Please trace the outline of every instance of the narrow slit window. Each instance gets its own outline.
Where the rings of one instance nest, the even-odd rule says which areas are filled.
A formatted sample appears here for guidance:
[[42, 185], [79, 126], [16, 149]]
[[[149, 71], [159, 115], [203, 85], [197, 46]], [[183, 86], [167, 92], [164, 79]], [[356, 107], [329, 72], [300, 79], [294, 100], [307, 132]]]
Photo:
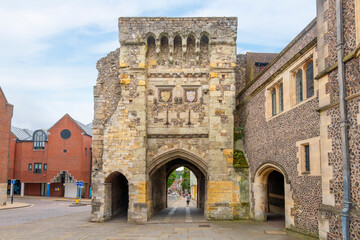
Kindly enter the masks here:
[[276, 107], [277, 106], [276, 101], [276, 90], [275, 88], [272, 92], [272, 116], [275, 116], [277, 114]]
[[305, 154], [305, 169], [308, 173], [310, 170], [310, 149], [309, 145], [305, 145], [307, 146], [304, 146]]
[[313, 66], [313, 62], [312, 62], [307, 66], [306, 73], [307, 94], [307, 98], [309, 98], [313, 96], [314, 94], [314, 83]]
[[279, 110], [281, 113], [284, 109], [283, 96], [283, 84], [281, 84], [279, 88]]
[[303, 102], [303, 91], [302, 74], [302, 70], [300, 70], [296, 75], [296, 91], [297, 103], [301, 102], [302, 100]]

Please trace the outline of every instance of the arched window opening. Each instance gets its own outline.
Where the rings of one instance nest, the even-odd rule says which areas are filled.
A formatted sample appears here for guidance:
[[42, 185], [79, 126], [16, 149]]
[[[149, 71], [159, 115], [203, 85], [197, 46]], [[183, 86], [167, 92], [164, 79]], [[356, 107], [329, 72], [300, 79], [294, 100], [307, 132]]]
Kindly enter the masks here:
[[175, 65], [181, 65], [182, 61], [182, 40], [180, 36], [176, 36], [174, 39], [174, 61]]
[[162, 64], [166, 64], [168, 62], [169, 54], [169, 47], [168, 38], [164, 36], [164, 37], [161, 38], [160, 44], [160, 48]]
[[306, 78], [307, 98], [312, 97], [314, 94], [314, 81], [313, 66], [313, 62], [312, 62], [308, 64], [306, 71]]
[[200, 63], [202, 64], [206, 64], [208, 63], [209, 43], [209, 38], [205, 35], [204, 34], [201, 38], [200, 43]]
[[147, 58], [150, 59], [155, 59], [156, 55], [156, 51], [155, 40], [151, 35], [149, 38], [148, 36], [147, 43]]
[[275, 88], [272, 92], [272, 116], [275, 116], [277, 113], [277, 111], [276, 106], [277, 108], [276, 99], [276, 90]]
[[302, 74], [302, 70], [299, 70], [297, 74], [296, 75], [296, 95], [297, 103], [301, 102], [302, 100], [303, 102], [303, 91]]
[[283, 84], [281, 84], [279, 88], [279, 110], [281, 113], [284, 109], [283, 94]]
[[194, 36], [190, 35], [187, 40], [187, 57], [189, 63], [190, 61], [195, 59], [195, 40]]
[[46, 148], [45, 147], [45, 141], [47, 140], [47, 136], [45, 132], [42, 130], [38, 130], [34, 132], [33, 137], [33, 149], [37, 149], [37, 150]]

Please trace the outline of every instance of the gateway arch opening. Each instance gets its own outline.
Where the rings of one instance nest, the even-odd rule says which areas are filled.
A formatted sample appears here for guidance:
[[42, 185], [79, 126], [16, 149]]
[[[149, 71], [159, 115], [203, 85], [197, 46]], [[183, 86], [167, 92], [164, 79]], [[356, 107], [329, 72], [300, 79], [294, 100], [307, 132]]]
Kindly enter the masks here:
[[[205, 220], [204, 216], [204, 212], [206, 196], [206, 172], [194, 163], [181, 158], [177, 158], [160, 164], [150, 172], [150, 193], [152, 221], [175, 221], [182, 221]], [[189, 206], [187, 206], [187, 199], [189, 199]]]

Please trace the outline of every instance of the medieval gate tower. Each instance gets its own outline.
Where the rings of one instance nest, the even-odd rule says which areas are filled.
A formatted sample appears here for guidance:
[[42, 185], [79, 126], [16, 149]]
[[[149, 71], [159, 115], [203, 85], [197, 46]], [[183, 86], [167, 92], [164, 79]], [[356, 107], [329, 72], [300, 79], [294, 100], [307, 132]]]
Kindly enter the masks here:
[[235, 172], [233, 166], [233, 139], [235, 99], [235, 82], [237, 18], [119, 18], [119, 37], [121, 48], [113, 52], [98, 62], [99, 76], [94, 90], [95, 110], [93, 137], [93, 180], [92, 221], [104, 221], [127, 210], [129, 221], [146, 222], [156, 211], [166, 208], [167, 178], [172, 171], [181, 166], [186, 166], [196, 175], [198, 183], [198, 207], [203, 208], [205, 216], [210, 219], [234, 219], [246, 216], [244, 207], [247, 200], [240, 195], [241, 174]]

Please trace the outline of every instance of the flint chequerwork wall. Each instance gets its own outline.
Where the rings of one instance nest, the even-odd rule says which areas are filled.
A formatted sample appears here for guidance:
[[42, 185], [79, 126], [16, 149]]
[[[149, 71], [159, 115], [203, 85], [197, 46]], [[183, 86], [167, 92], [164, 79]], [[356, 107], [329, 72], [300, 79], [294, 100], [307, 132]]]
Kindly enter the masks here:
[[[234, 125], [244, 127], [243, 148], [249, 163], [251, 218], [264, 221], [264, 213], [269, 210], [266, 202], [268, 197], [264, 191], [269, 187], [265, 185], [270, 171], [279, 171], [284, 177], [286, 227], [299, 231], [316, 235], [323, 239], [342, 239], [342, 228], [340, 214], [343, 208], [343, 164], [342, 160], [339, 100], [339, 80], [337, 66], [336, 0], [317, 0], [317, 18], [304, 29], [261, 73], [249, 82], [245, 82], [245, 78], [237, 78], [243, 82], [236, 83], [240, 88], [237, 95], [237, 108]], [[350, 158], [351, 198], [350, 239], [360, 239], [359, 200], [360, 186], [359, 182], [360, 136], [359, 128], [360, 88], [360, 66], [359, 61], [360, 49], [360, 0], [351, 0], [343, 2], [345, 54], [344, 53], [347, 111], [347, 123]], [[307, 78], [311, 71], [314, 81], [309, 94]], [[304, 161], [306, 153], [310, 156], [310, 166]], [[244, 75], [244, 67], [238, 66], [240, 75]], [[241, 64], [241, 56], [237, 62]]]
[[247, 205], [240, 202], [239, 174], [234, 171], [232, 162], [235, 97], [236, 38], [237, 32], [237, 18], [119, 18], [119, 35], [121, 48], [102, 59], [98, 63], [99, 76], [94, 90], [95, 104], [95, 113], [93, 135], [93, 187], [92, 220], [99, 221], [111, 218], [114, 211], [111, 206], [115, 199], [111, 192], [113, 181], [106, 178], [116, 171], [125, 176], [128, 182], [129, 197], [128, 202], [128, 221], [146, 221], [157, 211], [166, 207], [166, 177], [178, 166], [188, 166], [198, 178], [198, 207], [203, 208], [206, 216], [210, 219], [234, 219], [245, 217]]

